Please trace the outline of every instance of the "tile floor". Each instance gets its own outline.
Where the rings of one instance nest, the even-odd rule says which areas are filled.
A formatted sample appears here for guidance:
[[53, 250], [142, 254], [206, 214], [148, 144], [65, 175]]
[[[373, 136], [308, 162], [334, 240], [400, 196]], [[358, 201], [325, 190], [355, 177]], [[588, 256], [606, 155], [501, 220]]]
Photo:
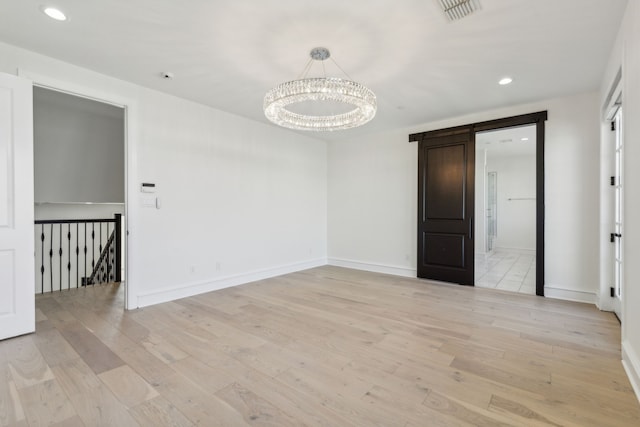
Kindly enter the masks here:
[[476, 278], [475, 285], [479, 287], [491, 288], [527, 294], [535, 295], [535, 250], [521, 250], [495, 249], [489, 254], [477, 254], [475, 258], [475, 274]]

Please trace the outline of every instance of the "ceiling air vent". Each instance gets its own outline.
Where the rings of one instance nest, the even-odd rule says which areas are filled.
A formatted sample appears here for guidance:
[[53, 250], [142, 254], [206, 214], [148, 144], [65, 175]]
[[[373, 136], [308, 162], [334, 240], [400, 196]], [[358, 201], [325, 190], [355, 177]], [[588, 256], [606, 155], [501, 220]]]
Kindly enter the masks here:
[[445, 14], [450, 21], [455, 21], [460, 19], [472, 13], [480, 8], [479, 0], [438, 0]]

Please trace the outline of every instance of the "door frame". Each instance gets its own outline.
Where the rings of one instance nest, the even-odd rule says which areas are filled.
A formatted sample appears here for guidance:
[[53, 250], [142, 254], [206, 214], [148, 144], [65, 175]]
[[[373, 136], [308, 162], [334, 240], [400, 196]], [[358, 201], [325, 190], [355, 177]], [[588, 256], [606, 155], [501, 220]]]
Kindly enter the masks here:
[[124, 109], [125, 130], [124, 134], [125, 196], [124, 221], [125, 266], [124, 277], [125, 284], [124, 291], [124, 309], [129, 310], [138, 308], [138, 294], [135, 277], [136, 271], [132, 262], [135, 257], [135, 242], [130, 236], [130, 230], [135, 221], [139, 216], [138, 207], [134, 201], [134, 196], [137, 192], [136, 184], [137, 180], [137, 168], [135, 156], [137, 144], [137, 134], [138, 112], [137, 101], [131, 98], [115, 95], [111, 92], [93, 89], [92, 87], [50, 77], [23, 69], [18, 69], [18, 76], [27, 78], [32, 81], [32, 85], [55, 91], [116, 106]]
[[[422, 140], [427, 134], [447, 132], [467, 128], [471, 128], [472, 142], [475, 148], [475, 136], [477, 132], [489, 131], [535, 124], [536, 128], [536, 295], [544, 296], [545, 257], [544, 253], [545, 239], [545, 198], [544, 156], [545, 134], [545, 123], [548, 117], [547, 110], [469, 124], [431, 131], [412, 134], [409, 135], [409, 142], [417, 142]], [[475, 181], [474, 188], [468, 190], [475, 191]]]
[[612, 147], [614, 152], [613, 154], [614, 164], [611, 184], [614, 190], [614, 195], [613, 199], [614, 209], [611, 239], [614, 243], [613, 256], [613, 265], [614, 273], [613, 288], [611, 293], [612, 301], [612, 308], [619, 321], [622, 322], [622, 302], [624, 290], [624, 272], [623, 268], [624, 262], [624, 246], [621, 238], [625, 235], [624, 228], [624, 150], [623, 128], [624, 112], [620, 103], [615, 110], [611, 123], [614, 134]]

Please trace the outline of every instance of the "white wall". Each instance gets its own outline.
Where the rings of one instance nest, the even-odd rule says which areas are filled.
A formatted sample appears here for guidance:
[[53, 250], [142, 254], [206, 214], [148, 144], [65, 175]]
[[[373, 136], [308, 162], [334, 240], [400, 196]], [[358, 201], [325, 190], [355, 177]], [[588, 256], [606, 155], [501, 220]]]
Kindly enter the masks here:
[[116, 213], [124, 214], [124, 204], [78, 204], [56, 203], [35, 204], [35, 220], [77, 219], [100, 219], [113, 218]]
[[[600, 105], [604, 103], [605, 98], [617, 69], [622, 66], [623, 135], [624, 147], [624, 199], [623, 222], [624, 226], [622, 239], [625, 262], [623, 266], [623, 282], [622, 331], [623, 362], [636, 393], [640, 398], [640, 323], [640, 262], [640, 221], [640, 188], [637, 184], [640, 180], [640, 169], [637, 165], [640, 155], [640, 123], [637, 119], [640, 115], [640, 2], [629, 1], [622, 26], [612, 53], [601, 88]], [[607, 141], [604, 134], [603, 142]]]
[[593, 232], [598, 226], [598, 173], [599, 139], [598, 93], [587, 93], [530, 104], [489, 111], [381, 134], [329, 143], [328, 158], [329, 177], [328, 184], [329, 257], [332, 264], [416, 276], [417, 158], [417, 143], [407, 143], [409, 133], [419, 132], [544, 110], [548, 110], [549, 116], [546, 126], [545, 174], [546, 186], [546, 254], [545, 291], [546, 295], [593, 302], [598, 288], [598, 234]]
[[417, 165], [417, 144], [408, 144], [408, 132], [400, 130], [389, 133], [372, 135], [360, 138], [329, 143], [328, 156], [328, 212], [329, 246], [328, 251], [330, 264], [416, 277]]
[[34, 90], [34, 144], [35, 198], [36, 202], [73, 202], [124, 203], [124, 161], [125, 157], [124, 146], [125, 129], [124, 110], [118, 107], [37, 87]]
[[[519, 249], [536, 250], [536, 159], [534, 155], [526, 156], [495, 156], [490, 150], [487, 157], [487, 172], [497, 172], [497, 236], [494, 242], [494, 248], [511, 249]], [[516, 200], [518, 199], [531, 199], [529, 200]]]
[[[128, 111], [127, 186], [128, 245], [129, 250], [128, 275], [129, 307], [134, 308], [326, 263], [327, 223], [326, 144], [322, 141], [229, 114], [112, 78], [0, 42], [0, 72], [29, 76], [37, 82], [125, 105]], [[160, 209], [142, 206], [140, 182], [156, 182], [162, 204]]]

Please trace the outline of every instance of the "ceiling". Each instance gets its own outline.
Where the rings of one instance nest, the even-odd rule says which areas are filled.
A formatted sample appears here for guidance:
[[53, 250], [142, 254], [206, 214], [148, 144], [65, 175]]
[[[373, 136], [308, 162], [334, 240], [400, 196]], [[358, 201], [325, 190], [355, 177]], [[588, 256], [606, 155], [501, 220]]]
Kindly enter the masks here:
[[[308, 60], [309, 49], [320, 45], [329, 48], [335, 61], [353, 79], [371, 88], [378, 97], [378, 112], [373, 121], [358, 129], [313, 135], [327, 140], [394, 129], [479, 111], [598, 89], [627, 0], [480, 0], [481, 10], [459, 21], [448, 22], [436, 0], [273, 0], [269, 1], [251, 0], [57, 0], [50, 2], [71, 17], [67, 22], [52, 21], [39, 10], [49, 0], [3, 0], [0, 4], [0, 40], [106, 74], [268, 124], [261, 108], [265, 92], [277, 83], [298, 78]], [[327, 62], [327, 74], [344, 77], [340, 70]], [[498, 80], [507, 75], [513, 78], [513, 84], [499, 87]], [[162, 71], [175, 73], [172, 80], [162, 79]]]
[[532, 156], [535, 160], [536, 148], [536, 124], [521, 126], [483, 132], [476, 134], [476, 151], [483, 150], [487, 150], [488, 155], [492, 158], [519, 156]]

